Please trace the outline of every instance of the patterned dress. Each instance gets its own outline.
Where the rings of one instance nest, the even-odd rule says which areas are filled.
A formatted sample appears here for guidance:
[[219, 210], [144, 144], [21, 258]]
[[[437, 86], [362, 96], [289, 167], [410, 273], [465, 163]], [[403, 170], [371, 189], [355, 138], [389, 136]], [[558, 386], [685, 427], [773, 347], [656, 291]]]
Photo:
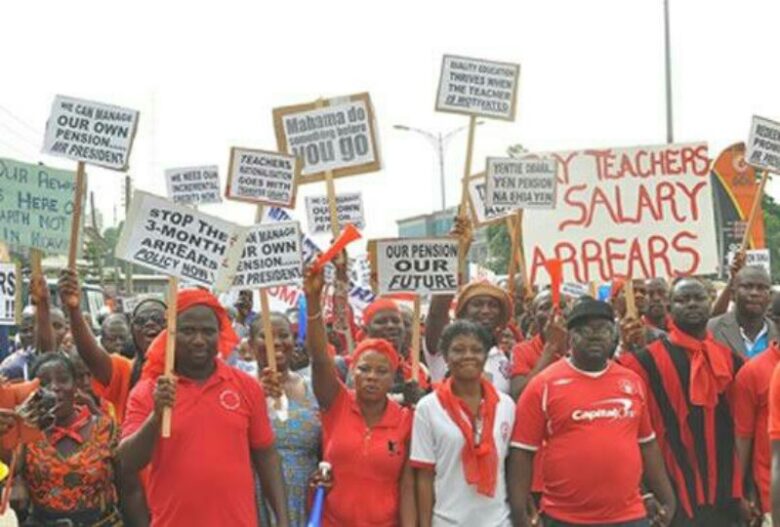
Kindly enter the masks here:
[[[106, 516], [115, 509], [117, 502], [117, 494], [114, 484], [114, 470], [112, 462], [117, 445], [117, 433], [115, 422], [105, 414], [94, 418], [91, 433], [74, 453], [66, 457], [59, 453], [54, 445], [50, 444], [48, 438], [44, 438], [28, 445], [25, 450], [23, 476], [28, 489], [33, 507], [56, 514], [61, 512], [64, 519], [70, 514], [77, 514], [81, 511], [107, 511]], [[121, 523], [109, 522], [100, 525], [121, 525]]]
[[[318, 465], [320, 458], [321, 428], [318, 406], [308, 378], [303, 377], [306, 391], [304, 403], [289, 400], [288, 418], [285, 422], [278, 419], [273, 411], [269, 406], [269, 414], [275, 435], [275, 445], [281, 457], [287, 496], [287, 500], [291, 527], [306, 527], [307, 522], [306, 509], [309, 478]], [[265, 511], [262, 525], [269, 525], [267, 510]], [[261, 497], [260, 504], [264, 503]]]

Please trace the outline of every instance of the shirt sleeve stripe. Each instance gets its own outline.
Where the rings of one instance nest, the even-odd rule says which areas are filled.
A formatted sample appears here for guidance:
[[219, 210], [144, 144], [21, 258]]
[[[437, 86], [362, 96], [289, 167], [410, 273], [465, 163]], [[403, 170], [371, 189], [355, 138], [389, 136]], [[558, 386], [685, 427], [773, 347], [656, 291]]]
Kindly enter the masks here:
[[648, 436], [643, 438], [639, 438], [638, 443], [643, 444], [648, 443], [656, 439], [656, 435], [654, 432], [649, 435]]
[[411, 467], [415, 468], [428, 469], [434, 469], [435, 467], [435, 463], [425, 461], [413, 460], [410, 459], [409, 463]]
[[534, 446], [519, 442], [512, 441], [510, 444], [511, 447], [529, 451], [534, 452], [536, 452], [539, 448], [539, 446]]

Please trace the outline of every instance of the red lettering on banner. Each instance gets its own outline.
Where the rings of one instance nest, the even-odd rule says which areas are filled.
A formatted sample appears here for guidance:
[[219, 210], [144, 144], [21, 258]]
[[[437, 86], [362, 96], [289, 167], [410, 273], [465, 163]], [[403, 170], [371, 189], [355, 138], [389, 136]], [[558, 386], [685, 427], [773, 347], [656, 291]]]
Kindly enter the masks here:
[[[593, 280], [607, 282], [618, 276], [645, 276], [649, 277], [664, 276], [670, 277], [690, 275], [699, 267], [701, 258], [695, 247], [697, 235], [689, 231], [680, 231], [669, 240], [662, 235], [651, 235], [645, 241], [637, 238], [631, 240], [609, 237], [603, 242], [593, 239], [585, 239], [578, 247], [568, 241], [561, 241], [554, 246], [552, 254], [544, 254], [539, 246], [533, 248], [530, 275], [532, 283], [537, 279], [538, 273], [545, 273], [544, 264], [548, 258], [556, 258], [561, 260], [564, 270], [564, 275], [568, 274], [577, 283], [587, 283]], [[681, 254], [688, 255], [691, 263], [686, 266], [674, 266], [672, 262], [678, 261]]]
[[637, 150], [632, 154], [624, 153], [618, 158], [611, 149], [599, 150], [595, 149], [585, 150], [582, 154], [590, 156], [594, 159], [597, 171], [597, 177], [599, 181], [620, 179], [628, 177], [636, 177], [645, 178], [657, 176], [666, 177], [688, 173], [693, 173], [699, 176], [707, 175], [709, 166], [709, 160], [706, 155], [706, 146], [678, 148], [649, 152], [642, 149]]
[[293, 306], [297, 305], [297, 297], [299, 293], [298, 289], [293, 286], [279, 286], [279, 287], [268, 288], [268, 293], [289, 305]]

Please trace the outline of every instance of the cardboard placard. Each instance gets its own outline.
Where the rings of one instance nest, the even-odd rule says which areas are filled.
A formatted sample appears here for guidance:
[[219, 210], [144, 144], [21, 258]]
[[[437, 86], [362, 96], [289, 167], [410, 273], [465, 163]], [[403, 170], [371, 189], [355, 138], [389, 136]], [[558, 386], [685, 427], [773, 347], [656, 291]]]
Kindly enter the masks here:
[[382, 168], [372, 105], [368, 92], [354, 95], [325, 100], [319, 109], [316, 102], [273, 109], [273, 117], [278, 147], [280, 151], [294, 155], [303, 162], [301, 183], [323, 181], [326, 171], [331, 171], [334, 178], [377, 171]]
[[[758, 249], [756, 250], [746, 250], [746, 257], [745, 266], [762, 266], [771, 277], [771, 254], [769, 249]], [[727, 256], [727, 262], [729, 266], [732, 264], [736, 251], [730, 251]]]
[[48, 254], [67, 255], [69, 250], [71, 226], [74, 204], [75, 173], [34, 164], [23, 163], [7, 159], [0, 159], [0, 239], [12, 247], [40, 249]]
[[630, 276], [635, 279], [709, 274], [717, 271], [718, 259], [709, 168], [710, 162], [706, 143], [693, 143], [624, 148], [582, 150], [570, 152], [542, 154], [559, 162], [558, 187], [555, 210], [525, 210], [523, 233], [525, 258], [531, 284], [544, 285], [549, 279], [543, 267], [546, 259], [562, 260], [563, 281], [576, 283], [609, 282], [615, 277]]
[[169, 199], [178, 204], [194, 206], [206, 204], [220, 203], [222, 201], [218, 170], [218, 165], [175, 168], [165, 170], [165, 174]]
[[[350, 223], [359, 229], [363, 229], [365, 226], [363, 202], [361, 192], [340, 194], [336, 196], [336, 203], [338, 215], [338, 222], [340, 231], [346, 224]], [[317, 196], [315, 197], [306, 197], [306, 207], [308, 222], [308, 233], [311, 235], [325, 233], [331, 233], [330, 212], [327, 196]]]
[[458, 240], [454, 238], [430, 238], [426, 239], [404, 238], [395, 239], [372, 240], [369, 245], [373, 269], [376, 276], [376, 291], [379, 295], [395, 293], [438, 294], [455, 293], [458, 288]]
[[254, 289], [298, 283], [302, 280], [302, 249], [300, 228], [297, 220], [283, 223], [257, 224], [250, 228], [247, 233], [242, 254], [232, 286], [236, 289]]
[[293, 156], [282, 153], [253, 149], [233, 147], [230, 154], [226, 193], [226, 198], [257, 204], [290, 208], [294, 208], [298, 183], [301, 173], [301, 163]]
[[519, 64], [490, 61], [451, 55], [444, 55], [437, 94], [436, 111], [470, 115], [514, 121], [516, 114], [517, 89], [520, 70]]
[[557, 163], [554, 159], [531, 159], [497, 158], [487, 157], [486, 178], [487, 189], [486, 200], [486, 205], [492, 207], [505, 207], [513, 209], [550, 209], [555, 207]]
[[196, 211], [188, 207], [172, 203], [168, 200], [142, 191], [136, 191], [125, 224], [128, 228], [123, 228], [115, 252], [117, 258], [153, 269], [167, 275], [187, 280], [195, 284], [219, 291], [227, 289], [231, 284], [242, 252], [245, 229], [219, 218]]
[[486, 177], [484, 171], [468, 179], [468, 198], [473, 223], [477, 227], [486, 226], [503, 220], [510, 216], [513, 212], [511, 208], [507, 207], [500, 207], [488, 206], [486, 202], [487, 196], [487, 190]]
[[749, 138], [747, 145], [746, 160], [748, 164], [757, 168], [776, 173], [780, 173], [780, 123], [758, 116], [754, 115], [751, 122], [751, 126]]
[[125, 170], [128, 166], [129, 157], [138, 122], [139, 112], [131, 109], [59, 95], [54, 100], [50, 116], [47, 122], [43, 149], [43, 153], [55, 156], [63, 157], [116, 170]]
[[21, 303], [21, 284], [19, 281], [21, 277], [19, 265], [12, 262], [0, 262], [0, 325], [15, 325], [18, 321], [18, 314]]

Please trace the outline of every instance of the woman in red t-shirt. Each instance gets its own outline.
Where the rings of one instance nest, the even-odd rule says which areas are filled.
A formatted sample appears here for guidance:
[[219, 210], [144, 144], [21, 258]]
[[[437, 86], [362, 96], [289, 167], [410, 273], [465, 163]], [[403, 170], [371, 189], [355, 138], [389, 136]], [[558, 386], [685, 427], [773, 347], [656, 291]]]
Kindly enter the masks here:
[[413, 473], [408, 461], [412, 416], [409, 411], [387, 398], [401, 360], [392, 345], [383, 339], [368, 339], [361, 342], [354, 351], [350, 367], [356, 390], [350, 390], [339, 380], [333, 359], [327, 350], [326, 330], [322, 318], [321, 298], [324, 280], [321, 270], [308, 269], [305, 276], [304, 289], [306, 294], [308, 323], [306, 347], [311, 357], [313, 389], [321, 410], [323, 434], [323, 458], [332, 465], [332, 486], [326, 498], [322, 526], [327, 527], [360, 527], [370, 525], [374, 527], [415, 526], [414, 486]]

